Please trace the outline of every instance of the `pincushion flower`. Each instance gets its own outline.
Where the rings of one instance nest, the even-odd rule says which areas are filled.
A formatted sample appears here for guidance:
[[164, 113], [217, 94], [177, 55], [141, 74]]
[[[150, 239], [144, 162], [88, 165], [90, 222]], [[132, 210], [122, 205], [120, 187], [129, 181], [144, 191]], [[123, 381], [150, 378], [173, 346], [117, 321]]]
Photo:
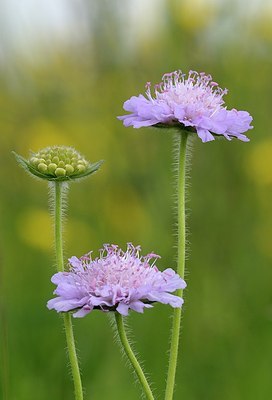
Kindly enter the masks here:
[[228, 110], [224, 105], [223, 96], [227, 93], [227, 89], [221, 89], [216, 82], [213, 82], [211, 75], [190, 71], [187, 78], [180, 70], [165, 74], [162, 78], [162, 82], [154, 87], [154, 95], [152, 95], [150, 81], [146, 86], [146, 97], [141, 94], [138, 96], [133, 96], [124, 103], [124, 110], [131, 113], [117, 118], [123, 121], [125, 127], [132, 126], [136, 128], [152, 126], [157, 127], [178, 127], [192, 132], [196, 132], [203, 142], [211, 141], [215, 139], [214, 135], [223, 135], [226, 139], [230, 140], [235, 137], [243, 141], [250, 141], [243, 133], [252, 128], [251, 124], [252, 118], [248, 112], [234, 109]]
[[178, 289], [185, 289], [186, 283], [170, 267], [162, 272], [155, 266], [158, 255], [152, 253], [145, 256], [140, 255], [140, 248], [129, 243], [125, 252], [116, 245], [105, 245], [100, 252], [100, 256], [92, 260], [91, 254], [80, 258], [75, 257], [69, 258], [70, 268], [69, 272], [59, 272], [52, 277], [52, 282], [58, 286], [54, 293], [58, 296], [47, 303], [48, 309], [54, 309], [59, 312], [75, 311], [73, 317], [82, 317], [89, 313], [95, 308], [105, 311], [116, 311], [123, 315], [128, 315], [129, 309], [142, 313], [145, 308], [150, 308], [153, 302], [158, 302], [176, 307], [181, 307], [184, 299], [171, 293]]

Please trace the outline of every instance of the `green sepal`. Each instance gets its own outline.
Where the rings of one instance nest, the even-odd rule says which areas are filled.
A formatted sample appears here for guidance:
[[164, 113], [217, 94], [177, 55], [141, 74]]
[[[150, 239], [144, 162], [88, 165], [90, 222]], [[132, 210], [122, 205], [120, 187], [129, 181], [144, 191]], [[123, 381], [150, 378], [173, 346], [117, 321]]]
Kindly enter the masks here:
[[177, 122], [170, 124], [158, 123], [154, 125], [150, 126], [153, 128], [162, 129], [168, 129], [170, 130], [172, 128], [192, 133], [196, 133], [196, 129], [194, 127], [190, 126], [185, 126], [184, 124]]

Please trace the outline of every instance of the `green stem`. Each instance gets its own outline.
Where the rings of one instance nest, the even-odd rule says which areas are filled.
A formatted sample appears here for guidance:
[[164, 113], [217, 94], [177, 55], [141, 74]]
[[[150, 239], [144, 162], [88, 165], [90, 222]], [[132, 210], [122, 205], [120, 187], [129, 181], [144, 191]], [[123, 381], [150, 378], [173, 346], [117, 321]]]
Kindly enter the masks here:
[[63, 316], [65, 331], [66, 336], [67, 346], [69, 357], [74, 385], [75, 399], [78, 400], [83, 400], [83, 393], [80, 372], [78, 362], [73, 331], [73, 328], [71, 319], [71, 315], [68, 313], [64, 313]]
[[56, 258], [57, 268], [58, 272], [63, 272], [64, 270], [63, 251], [62, 228], [62, 224], [63, 190], [63, 183], [61, 182], [55, 182], [54, 185], [55, 185], [54, 210], [55, 214], [54, 215], [55, 237], [55, 244]]
[[142, 369], [128, 341], [123, 321], [123, 317], [117, 312], [115, 312], [115, 317], [117, 329], [120, 339], [121, 343], [128, 358], [134, 370], [137, 375], [140, 382], [142, 386], [147, 399], [150, 400], [154, 400], [154, 398], [153, 394]]
[[[179, 146], [178, 169], [178, 246], [177, 269], [177, 273], [184, 279], [185, 263], [185, 176], [186, 154], [186, 147], [188, 136], [188, 132], [181, 131], [179, 134]], [[173, 314], [172, 331], [171, 338], [169, 362], [167, 380], [165, 396], [165, 400], [172, 400], [174, 391], [175, 379], [177, 365], [179, 342], [181, 319], [181, 308], [175, 308]], [[180, 289], [175, 293], [182, 298], [183, 290]]]
[[[55, 206], [54, 210], [55, 234], [55, 244], [56, 256], [57, 268], [58, 272], [63, 272], [64, 270], [63, 250], [62, 229], [62, 210], [63, 206], [64, 186], [63, 188], [64, 183], [60, 182], [54, 182], [55, 188], [54, 202]], [[74, 385], [75, 400], [83, 400], [83, 393], [81, 380], [80, 373], [76, 351], [75, 343], [71, 318], [71, 315], [68, 313], [64, 313], [63, 317], [66, 337], [68, 352], [71, 368]]]

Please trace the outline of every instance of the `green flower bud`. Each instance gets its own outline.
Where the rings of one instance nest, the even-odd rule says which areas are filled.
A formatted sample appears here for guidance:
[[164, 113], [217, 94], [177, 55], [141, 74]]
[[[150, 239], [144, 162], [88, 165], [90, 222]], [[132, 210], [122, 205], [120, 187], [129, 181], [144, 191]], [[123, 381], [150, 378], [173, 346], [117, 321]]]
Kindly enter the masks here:
[[86, 167], [84, 165], [80, 164], [79, 165], [78, 163], [77, 168], [78, 173], [82, 173], [86, 171]]
[[[51, 159], [52, 157], [52, 162], [58, 164], [59, 162], [59, 157], [57, 156], [53, 156], [52, 154], [52, 156]], [[53, 152], [50, 153], [51, 155], [52, 153]]]
[[30, 159], [30, 163], [33, 165], [37, 165], [39, 163], [39, 159], [35, 157], [33, 157]]
[[49, 173], [54, 174], [58, 166], [56, 166], [58, 165], [54, 163], [50, 163], [48, 166], [48, 169]]
[[66, 170], [63, 168], [58, 167], [55, 171], [55, 175], [58, 177], [67, 175], [66, 174]]
[[39, 163], [38, 166], [38, 170], [43, 173], [47, 172], [48, 168], [46, 164], [42, 162], [43, 163]]
[[65, 162], [63, 161], [59, 161], [58, 166], [58, 167], [62, 168], [65, 167]]
[[28, 172], [40, 178], [52, 181], [66, 181], [73, 180], [85, 177], [97, 171], [102, 163], [102, 161], [92, 164], [88, 161], [79, 153], [71, 147], [61, 146], [54, 146], [43, 149], [36, 153], [31, 154], [31, 157], [27, 160], [14, 152], [15, 156], [20, 165], [24, 167]]
[[74, 171], [74, 167], [72, 165], [68, 164], [66, 164], [65, 167], [66, 173], [67, 175], [71, 175]]

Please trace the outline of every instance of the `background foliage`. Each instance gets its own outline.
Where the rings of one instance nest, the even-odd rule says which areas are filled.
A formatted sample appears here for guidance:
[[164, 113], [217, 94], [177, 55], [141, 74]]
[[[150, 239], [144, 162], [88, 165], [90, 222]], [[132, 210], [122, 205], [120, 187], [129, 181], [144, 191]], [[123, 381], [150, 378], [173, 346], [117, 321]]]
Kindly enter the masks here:
[[[254, 117], [255, 130], [250, 132], [251, 143], [219, 140], [204, 145], [197, 139], [194, 144], [188, 206], [190, 231], [187, 270], [186, 304], [184, 310], [181, 353], [177, 381], [176, 398], [211, 400], [267, 399], [271, 396], [272, 320], [272, 245], [272, 205], [271, 72], [272, 12], [268, 2], [179, 0], [88, 1], [84, 0], [34, 3], [25, 0], [20, 2], [2, 0], [0, 63], [1, 240], [0, 244], [1, 314], [1, 386], [4, 400], [22, 400], [73, 399], [69, 377], [60, 317], [44, 307], [54, 288], [49, 279], [54, 272], [52, 228], [47, 206], [47, 189], [45, 183], [31, 180], [17, 165], [11, 154], [12, 149], [24, 156], [45, 146], [57, 144], [73, 145], [93, 162], [103, 158], [106, 162], [99, 173], [79, 184], [71, 185], [66, 233], [66, 256], [81, 255], [92, 249], [99, 249], [103, 243], [117, 243], [124, 246], [127, 241], [142, 245], [144, 253], [153, 250], [161, 255], [160, 268], [175, 266], [172, 160], [172, 134], [149, 129], [125, 129], [115, 116], [122, 114], [122, 101], [143, 91], [146, 81], [158, 82], [165, 71], [194, 69], [209, 72], [220, 85], [228, 88], [227, 106], [248, 110]], [[87, 399], [139, 399], [139, 392], [121, 358], [106, 315], [96, 312], [83, 319], [74, 321]], [[146, 370], [160, 391], [164, 389], [171, 309], [158, 305], [141, 315], [132, 312], [129, 319], [138, 352], [144, 357]]]

